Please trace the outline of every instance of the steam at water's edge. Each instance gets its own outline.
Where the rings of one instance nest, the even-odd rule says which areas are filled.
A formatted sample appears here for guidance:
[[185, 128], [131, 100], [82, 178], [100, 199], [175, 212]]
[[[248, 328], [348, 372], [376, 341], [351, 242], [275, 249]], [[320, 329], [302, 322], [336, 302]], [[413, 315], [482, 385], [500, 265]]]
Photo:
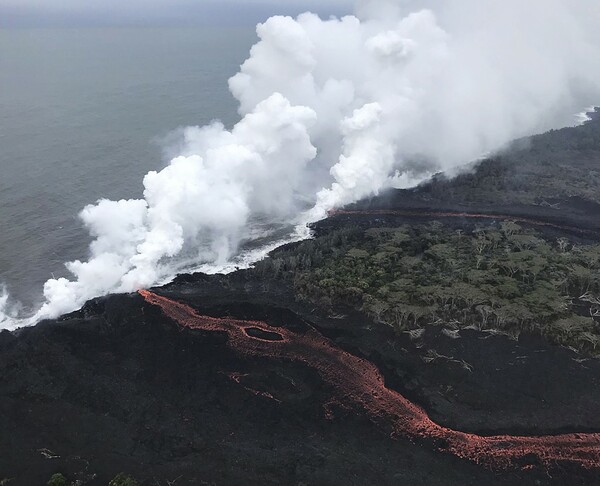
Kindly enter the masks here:
[[439, 170], [448, 170], [501, 147], [512, 139], [569, 123], [574, 112], [600, 98], [600, 35], [596, 27], [600, 18], [600, 3], [590, 0], [532, 0], [525, 3], [512, 0], [482, 2], [473, 0], [445, 2], [365, 0], [359, 4], [357, 16], [324, 20], [306, 13], [296, 19], [275, 16], [256, 28], [260, 39], [237, 74], [230, 81], [230, 90], [240, 104], [241, 121], [229, 131], [219, 123], [184, 130], [180, 154], [162, 171], [148, 173], [144, 179], [144, 199], [115, 201], [102, 200], [83, 209], [80, 217], [94, 238], [88, 260], [67, 263], [73, 279], [50, 279], [44, 286], [45, 305], [29, 320], [17, 320], [7, 317], [7, 296], [0, 297], [0, 327], [12, 328], [75, 310], [90, 298], [112, 292], [128, 292], [164, 281], [193, 260], [205, 269], [223, 266], [238, 254], [239, 243], [252, 238], [267, 220], [274, 226], [299, 226], [324, 217], [329, 209], [372, 195], [390, 186], [412, 187]]
[[8, 303], [9, 295], [7, 290], [4, 286], [0, 286], [0, 329], [9, 329], [13, 326], [17, 316], [13, 313], [9, 307], [9, 301]]

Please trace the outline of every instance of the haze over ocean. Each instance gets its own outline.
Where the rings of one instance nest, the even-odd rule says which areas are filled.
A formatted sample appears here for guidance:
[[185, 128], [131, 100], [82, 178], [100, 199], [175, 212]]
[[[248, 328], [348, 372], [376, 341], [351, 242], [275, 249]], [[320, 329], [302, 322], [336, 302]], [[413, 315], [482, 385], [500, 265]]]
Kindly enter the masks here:
[[227, 79], [236, 73], [257, 38], [253, 27], [236, 28], [154, 29], [150, 28], [50, 29], [0, 30], [0, 282], [7, 285], [13, 299], [32, 309], [42, 301], [42, 286], [49, 277], [67, 276], [64, 261], [87, 258], [91, 239], [77, 215], [84, 206], [102, 197], [116, 199], [142, 196], [142, 177], [150, 170], [163, 168], [167, 162], [163, 156], [161, 139], [178, 127], [205, 124], [216, 118], [231, 126], [238, 118], [236, 101], [228, 91]]

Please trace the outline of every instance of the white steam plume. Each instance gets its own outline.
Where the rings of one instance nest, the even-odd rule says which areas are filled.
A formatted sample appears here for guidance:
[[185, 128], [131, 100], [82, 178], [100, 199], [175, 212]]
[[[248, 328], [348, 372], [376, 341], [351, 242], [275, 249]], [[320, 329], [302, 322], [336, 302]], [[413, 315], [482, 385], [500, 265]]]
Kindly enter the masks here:
[[94, 238], [88, 261], [66, 264], [75, 278], [50, 280], [44, 286], [46, 302], [31, 322], [74, 310], [90, 298], [110, 292], [129, 291], [154, 284], [177, 271], [182, 261], [224, 264], [236, 254], [240, 242], [252, 236], [263, 223], [303, 223], [322, 218], [329, 209], [374, 194], [390, 186], [413, 186], [439, 170], [449, 170], [496, 150], [514, 138], [568, 124], [580, 109], [600, 99], [600, 3], [595, 0], [458, 0], [402, 1], [366, 0], [359, 3], [356, 16], [324, 20], [307, 12], [296, 19], [275, 16], [256, 28], [260, 39], [237, 75], [230, 80], [230, 90], [239, 103], [242, 120], [229, 132], [220, 123], [185, 130], [181, 156], [160, 172], [150, 172], [144, 179], [144, 199], [115, 202], [104, 200], [84, 209], [81, 216]]
[[5, 285], [0, 283], [0, 331], [4, 329], [13, 330], [19, 327], [25, 322], [18, 318], [20, 308], [20, 304], [15, 304], [10, 302], [8, 290]]
[[46, 282], [43, 292], [47, 300], [35, 319], [58, 315], [72, 310], [91, 297], [112, 291], [126, 292], [152, 285], [171, 272], [169, 260], [181, 254], [188, 246], [198, 260], [223, 263], [235, 251], [252, 214], [260, 212], [276, 220], [289, 219], [293, 210], [292, 197], [301, 187], [306, 164], [316, 156], [316, 150], [311, 144], [307, 129], [316, 119], [315, 111], [306, 107], [293, 107], [281, 94], [274, 94], [260, 103], [229, 132], [219, 122], [202, 128], [186, 129], [184, 154], [176, 158], [161, 172], [149, 172], [144, 179], [144, 200], [101, 201], [84, 209], [80, 216], [95, 239], [91, 246], [91, 258], [85, 263], [78, 261], [68, 263], [67, 267], [77, 280], [53, 279]]

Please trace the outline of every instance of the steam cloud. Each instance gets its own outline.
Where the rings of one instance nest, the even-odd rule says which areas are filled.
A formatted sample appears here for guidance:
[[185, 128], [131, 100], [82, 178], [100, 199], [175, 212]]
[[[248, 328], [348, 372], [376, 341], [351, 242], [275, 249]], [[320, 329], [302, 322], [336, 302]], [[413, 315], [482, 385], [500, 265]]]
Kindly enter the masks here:
[[357, 5], [356, 15], [324, 20], [308, 12], [296, 18], [274, 17], [256, 27], [260, 40], [252, 49], [249, 58], [228, 84], [238, 102], [241, 121], [229, 131], [220, 123], [185, 129], [179, 155], [162, 171], [148, 173], [144, 179], [144, 200], [101, 201], [82, 210], [81, 218], [93, 237], [89, 261], [66, 264], [74, 279], [51, 279], [44, 285], [45, 304], [32, 319], [20, 321], [1, 317], [7, 308], [6, 295], [0, 298], [0, 326], [11, 328], [75, 310], [90, 298], [112, 292], [126, 292], [147, 287], [173, 275], [186, 262], [224, 264], [237, 254], [241, 242], [259, 234], [264, 222], [302, 226], [325, 216], [329, 209], [375, 194], [388, 187], [411, 187], [440, 171], [451, 171], [485, 153], [495, 151], [512, 139], [570, 123], [573, 114], [600, 98], [600, 4], [595, 0], [458, 0], [402, 1], [364, 0]]

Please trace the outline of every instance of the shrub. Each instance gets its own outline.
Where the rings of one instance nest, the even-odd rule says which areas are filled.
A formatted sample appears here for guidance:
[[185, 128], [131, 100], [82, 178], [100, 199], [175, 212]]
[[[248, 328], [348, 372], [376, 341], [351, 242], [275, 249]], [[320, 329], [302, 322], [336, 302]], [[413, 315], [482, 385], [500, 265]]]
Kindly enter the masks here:
[[67, 480], [63, 474], [59, 473], [55, 473], [50, 479], [47, 484], [49, 486], [66, 486], [68, 485]]
[[132, 477], [128, 476], [123, 473], [120, 473], [116, 476], [110, 481], [108, 486], [138, 486], [138, 482], [134, 479]]

